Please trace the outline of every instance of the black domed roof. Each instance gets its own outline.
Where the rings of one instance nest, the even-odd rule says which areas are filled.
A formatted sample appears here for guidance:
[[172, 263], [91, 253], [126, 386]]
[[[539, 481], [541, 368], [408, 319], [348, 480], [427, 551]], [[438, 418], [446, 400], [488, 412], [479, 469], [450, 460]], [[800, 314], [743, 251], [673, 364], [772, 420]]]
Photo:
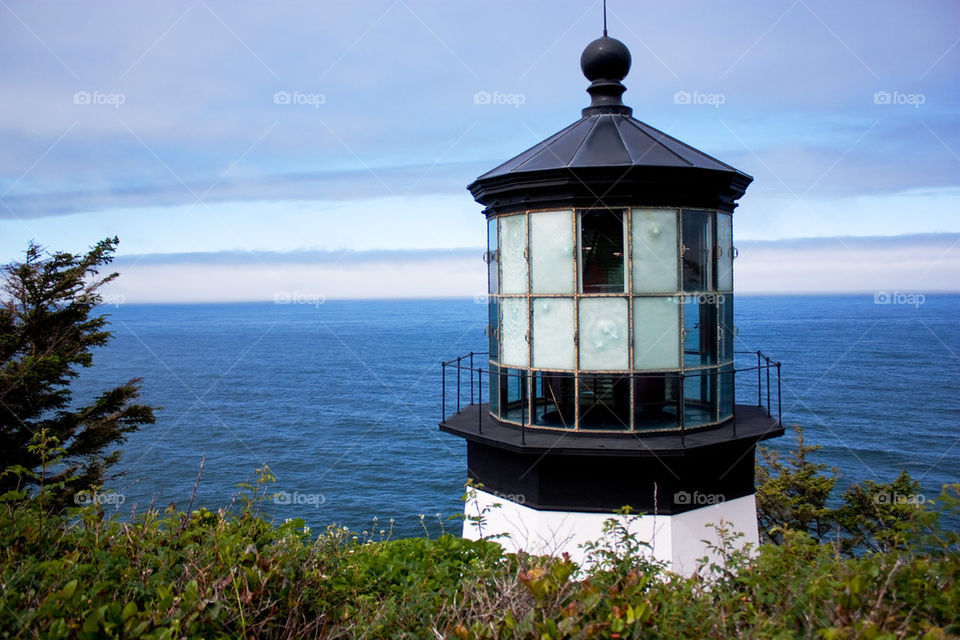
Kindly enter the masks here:
[[750, 176], [632, 117], [632, 110], [621, 102], [621, 96], [626, 89], [621, 82], [630, 69], [631, 57], [628, 48], [618, 40], [604, 36], [590, 43], [581, 54], [581, 67], [590, 84], [591, 105], [583, 110], [581, 119], [476, 179], [468, 188], [489, 214], [522, 208], [565, 206], [588, 207], [611, 206], [673, 206], [716, 208], [732, 211], [752, 180]]

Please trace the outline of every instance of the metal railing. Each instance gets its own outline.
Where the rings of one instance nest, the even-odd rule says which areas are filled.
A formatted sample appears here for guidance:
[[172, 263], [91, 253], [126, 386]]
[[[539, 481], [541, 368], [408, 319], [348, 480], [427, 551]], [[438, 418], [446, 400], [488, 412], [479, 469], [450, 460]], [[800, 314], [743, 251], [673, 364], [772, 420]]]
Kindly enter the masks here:
[[[711, 368], [702, 371], [686, 370], [659, 372], [625, 372], [621, 374], [604, 373], [600, 375], [629, 380], [632, 384], [636, 379], [674, 377], [679, 381], [676, 402], [676, 426], [662, 430], [680, 432], [682, 439], [688, 430], [716, 424], [688, 425], [685, 416], [684, 380], [693, 377], [731, 375], [731, 408], [734, 419], [736, 415], [737, 375], [756, 371], [757, 397], [756, 405], [770, 418], [774, 418], [773, 405], [775, 400], [777, 425], [782, 427], [781, 376], [781, 364], [760, 351], [735, 351], [734, 356], [756, 356], [756, 365], [725, 369]], [[441, 363], [442, 387], [442, 421], [446, 421], [448, 401], [459, 416], [465, 408], [489, 402], [489, 384], [484, 385], [484, 378], [490, 374], [490, 369], [476, 363], [479, 358], [486, 364], [488, 352], [471, 352]], [[531, 396], [527, 382], [533, 374], [564, 375], [559, 372], [508, 368], [503, 366], [497, 373], [502, 377], [518, 379], [519, 397], [513, 400], [499, 399], [500, 403], [519, 405], [519, 420], [498, 418], [502, 422], [519, 426], [521, 431], [521, 442], [525, 442], [526, 428], [552, 428], [530, 424]], [[481, 433], [486, 412], [477, 410], [477, 430]], [[579, 376], [596, 376], [593, 372], [581, 371]], [[775, 370], [775, 380], [771, 380], [771, 370]], [[577, 378], [569, 372], [571, 379]], [[644, 429], [631, 432], [648, 431]]]

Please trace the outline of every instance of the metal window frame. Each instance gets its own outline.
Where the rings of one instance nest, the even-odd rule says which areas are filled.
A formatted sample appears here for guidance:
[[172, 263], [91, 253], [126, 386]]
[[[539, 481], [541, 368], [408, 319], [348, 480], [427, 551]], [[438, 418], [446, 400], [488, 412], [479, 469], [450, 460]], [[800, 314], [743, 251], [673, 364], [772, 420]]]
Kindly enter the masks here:
[[[490, 414], [499, 421], [539, 429], [558, 429], [532, 424], [538, 403], [535, 393], [535, 374], [572, 374], [574, 382], [574, 420], [572, 430], [581, 431], [580, 418], [581, 374], [596, 377], [627, 378], [629, 386], [629, 423], [623, 425], [629, 433], [635, 432], [636, 379], [648, 375], [677, 376], [678, 405], [685, 404], [684, 381], [685, 377], [708, 375], [713, 377], [714, 422], [684, 425], [683, 411], [678, 411], [677, 424], [667, 429], [642, 429], [646, 433], [660, 431], [675, 431], [690, 427], [700, 428], [724, 422], [730, 418], [720, 416], [720, 376], [726, 366], [733, 366], [733, 360], [724, 360], [721, 348], [722, 325], [720, 301], [714, 302], [716, 363], [703, 366], [688, 366], [684, 363], [685, 303], [677, 297], [695, 295], [728, 296], [732, 305], [732, 288], [728, 291], [719, 291], [719, 259], [717, 227], [719, 214], [730, 214], [719, 209], [687, 208], [676, 206], [637, 206], [627, 207], [554, 208], [532, 209], [493, 214], [487, 221], [496, 220], [497, 252], [497, 291], [488, 294], [497, 303], [497, 360], [490, 360], [491, 370], [496, 367], [497, 375], [510, 375], [509, 370], [518, 371], [526, 388], [526, 415], [530, 418], [519, 423], [503, 418], [504, 398], [500, 398], [498, 415]], [[635, 290], [633, 263], [634, 259], [633, 216], [636, 209], [673, 211], [676, 228], [676, 292], [639, 292]], [[609, 293], [583, 293], [581, 275], [582, 249], [581, 222], [583, 212], [606, 210], [621, 213], [624, 229], [624, 291]], [[580, 301], [587, 298], [620, 298], [627, 302], [627, 368], [619, 370], [585, 370], [580, 367]], [[569, 214], [573, 241], [572, 263], [573, 293], [536, 293], [532, 292], [533, 254], [531, 243], [531, 216], [540, 213]], [[678, 367], [663, 369], [638, 369], [635, 365], [634, 299], [651, 297], [676, 299], [678, 303]], [[574, 360], [572, 369], [543, 368], [535, 366], [533, 352], [535, 325], [533, 314], [534, 300], [541, 298], [573, 299], [573, 326]], [[683, 288], [683, 216], [686, 211], [709, 213], [711, 289], [686, 292]], [[520, 293], [502, 293], [503, 271], [500, 249], [502, 245], [502, 218], [523, 215], [524, 219], [525, 245], [523, 249], [526, 270], [524, 291]], [[503, 299], [524, 298], [527, 318], [527, 361], [525, 366], [503, 363]], [[591, 429], [590, 433], [623, 433], [624, 429]], [[490, 254], [490, 237], [488, 229], [487, 240]], [[731, 247], [732, 243], [732, 218], [731, 214]], [[490, 287], [488, 268], [488, 292]]]

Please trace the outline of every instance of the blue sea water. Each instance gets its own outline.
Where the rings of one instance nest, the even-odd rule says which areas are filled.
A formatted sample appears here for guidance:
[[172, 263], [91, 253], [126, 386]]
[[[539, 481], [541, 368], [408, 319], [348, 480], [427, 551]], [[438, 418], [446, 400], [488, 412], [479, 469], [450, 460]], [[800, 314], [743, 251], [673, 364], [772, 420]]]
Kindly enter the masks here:
[[[395, 535], [422, 534], [419, 515], [425, 513], [432, 533], [440, 527], [433, 514], [458, 514], [466, 466], [464, 441], [437, 431], [441, 413], [440, 362], [471, 351], [485, 352], [486, 307], [462, 300], [331, 301], [318, 305], [277, 304], [127, 305], [108, 309], [116, 339], [95, 354], [95, 366], [83, 373], [75, 388], [78, 399], [134, 377], [143, 377], [142, 401], [158, 407], [157, 422], [129, 436], [118, 470], [125, 474], [106, 485], [124, 496], [123, 512], [153, 506], [187, 508], [202, 455], [207, 457], [194, 506], [227, 506], [237, 493], [236, 483], [251, 479], [255, 468], [267, 463], [277, 479], [273, 490], [291, 495], [291, 505], [266, 504], [265, 510], [275, 518], [302, 517], [314, 530], [335, 522], [362, 531], [376, 515], [383, 527], [393, 517]], [[943, 483], [960, 482], [960, 295], [928, 295], [921, 304], [906, 304], [903, 298], [877, 305], [872, 295], [736, 298], [737, 351], [761, 350], [783, 363], [782, 396], [783, 422], [802, 424], [809, 441], [823, 446], [817, 459], [839, 470], [841, 486], [866, 479], [890, 481], [904, 468], [921, 482], [924, 497], [934, 499]], [[756, 387], [738, 378], [738, 403], [756, 403]], [[780, 449], [790, 448], [790, 437], [766, 443]]]

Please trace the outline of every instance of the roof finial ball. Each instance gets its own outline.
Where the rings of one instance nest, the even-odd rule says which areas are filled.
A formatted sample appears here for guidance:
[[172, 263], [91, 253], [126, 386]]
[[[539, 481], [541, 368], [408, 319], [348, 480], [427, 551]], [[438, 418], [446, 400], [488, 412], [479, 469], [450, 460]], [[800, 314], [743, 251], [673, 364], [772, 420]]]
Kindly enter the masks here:
[[580, 63], [582, 71], [591, 84], [587, 90], [592, 99], [590, 107], [583, 110], [584, 116], [596, 113], [620, 113], [628, 115], [632, 114], [632, 109], [622, 104], [621, 97], [626, 88], [621, 82], [628, 74], [631, 64], [631, 55], [627, 47], [620, 41], [605, 35], [587, 45], [581, 56]]

